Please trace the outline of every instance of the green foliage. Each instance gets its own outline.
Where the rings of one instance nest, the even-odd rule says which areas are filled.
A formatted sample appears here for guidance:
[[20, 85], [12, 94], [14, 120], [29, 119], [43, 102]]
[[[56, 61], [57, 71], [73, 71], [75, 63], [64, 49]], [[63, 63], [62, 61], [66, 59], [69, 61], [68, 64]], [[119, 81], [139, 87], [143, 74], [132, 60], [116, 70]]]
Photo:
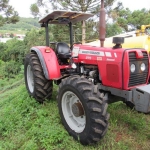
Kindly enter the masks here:
[[[15, 77], [18, 73], [19, 74], [21, 69], [20, 68], [24, 61], [24, 59], [25, 55], [29, 52], [30, 48], [35, 45], [45, 45], [45, 31], [42, 29], [39, 30], [33, 29], [31, 31], [27, 32], [27, 34], [24, 40], [24, 41], [17, 40], [16, 38], [11, 38], [13, 39], [9, 40], [5, 43], [0, 43], [0, 75], [1, 85], [4, 85], [5, 81], [4, 82], [4, 78], [6, 78], [6, 80], [10, 80], [10, 79]], [[27, 22], [26, 23], [30, 24], [30, 21], [31, 23], [33, 19], [22, 19]], [[34, 25], [34, 22], [33, 23]]]
[[86, 37], [86, 42], [90, 42], [99, 38], [99, 32], [97, 31], [99, 31], [98, 27], [98, 23], [96, 21], [95, 23], [93, 19], [89, 19], [86, 23], [86, 32], [87, 30]]
[[50, 37], [50, 41], [54, 41], [57, 42], [55, 41], [59, 42], [63, 41], [67, 43], [69, 43], [69, 37], [70, 39], [69, 34], [69, 26], [63, 25], [50, 25], [49, 28]]
[[[7, 62], [2, 62], [4, 63], [0, 64], [0, 79], [4, 79], [3, 80], [5, 79], [8, 80], [12, 78], [15, 78], [17, 74], [19, 74], [21, 70], [21, 66], [18, 62], [11, 60]], [[3, 84], [3, 81], [0, 83]]]
[[15, 75], [15, 77], [9, 79], [7, 78], [1, 78], [0, 76], [0, 92], [1, 90], [0, 94], [1, 93], [8, 91], [10, 89], [17, 87], [21, 84], [22, 84], [24, 80], [23, 76], [24, 74], [24, 70], [21, 68], [24, 68], [23, 65], [19, 68], [21, 69], [18, 75]]
[[6, 62], [6, 61], [13, 60], [17, 62], [22, 63], [23, 61], [24, 56], [25, 52], [24, 50], [25, 48], [24, 42], [16, 39], [15, 38], [11, 40], [9, 40], [5, 43], [7, 44], [2, 44], [1, 42], [0, 47], [0, 52], [1, 56], [0, 54], [0, 59]]
[[1, 27], [0, 26], [0, 30], [6, 30], [10, 31], [14, 33], [18, 32], [18, 30], [21, 31], [19, 30], [27, 32], [28, 31], [32, 29], [33, 28], [39, 28], [40, 26], [38, 22], [38, 19], [32, 18], [25, 18], [21, 17], [19, 21], [20, 22], [18, 22], [15, 24], [7, 24]]
[[[33, 29], [27, 32], [24, 41], [25, 46], [26, 44], [26, 52], [30, 52], [29, 51], [31, 47], [36, 45], [37, 46], [44, 45], [46, 44], [45, 35], [45, 29], [43, 28], [39, 28], [41, 29]], [[61, 41], [65, 42], [69, 44], [70, 40], [69, 33], [69, 26], [67, 25], [50, 25], [49, 28], [50, 42], [61, 42]], [[86, 22], [86, 30], [88, 31], [86, 35], [87, 35], [86, 40], [87, 42], [91, 40], [99, 38], [98, 37], [98, 32], [96, 31], [97, 23], [92, 20], [88, 20], [90, 21]], [[74, 38], [74, 42], [81, 42], [82, 40], [82, 30], [81, 23], [77, 23], [76, 25], [73, 25], [73, 29], [74, 33], [73, 34]], [[93, 31], [93, 28], [95, 28], [95, 31]]]
[[[58, 114], [57, 104], [53, 101], [49, 102], [47, 102], [43, 105], [36, 103], [33, 99], [29, 98], [26, 92], [24, 85], [19, 88], [16, 89], [18, 90], [13, 91], [14, 94], [7, 97], [6, 101], [4, 100], [0, 102], [0, 106], [5, 105], [6, 103], [7, 107], [6, 109], [1, 109], [0, 112], [5, 117], [1, 118], [0, 127], [0, 139], [3, 137], [3, 144], [1, 140], [0, 140], [0, 144], [2, 149], [17, 149], [21, 146], [21, 149], [27, 149], [28, 147], [35, 149], [53, 149], [57, 148], [60, 149], [64, 149], [69, 143], [71, 138], [69, 137], [67, 132], [64, 129], [60, 122], [60, 118]], [[54, 112], [56, 113], [52, 113], [51, 114], [50, 109]], [[8, 138], [12, 139], [8, 142]]]
[[[48, 1], [49, 2], [51, 2], [51, 4], [55, 10], [56, 9], [70, 10], [74, 11], [89, 12], [96, 14], [100, 13], [99, 12], [100, 7], [101, 3], [101, 0], [76, 0], [78, 1], [71, 0], [67, 1], [69, 0], [55, 0], [53, 1]], [[109, 13], [112, 8], [113, 3], [117, 0], [105, 0], [104, 3], [107, 13]], [[119, 9], [122, 5], [122, 3], [117, 3], [117, 7], [114, 8]], [[47, 1], [42, 0], [42, 1], [41, 5], [38, 6], [43, 6], [43, 4], [47, 4]], [[38, 1], [40, 0], [36, 0]]]
[[109, 37], [120, 34], [121, 32], [122, 34], [122, 28], [117, 25], [116, 23], [111, 23], [113, 24], [107, 24], [106, 27], [106, 37]]
[[4, 49], [5, 51], [7, 47], [5, 43], [1, 43], [0, 41], [0, 59], [2, 59], [4, 54]]
[[132, 28], [137, 28], [142, 25], [146, 25], [150, 24], [150, 10], [142, 9], [141, 10], [137, 10], [133, 11], [133, 12], [130, 18], [128, 16], [128, 22], [134, 27]]
[[1, 0], [0, 3], [0, 11], [2, 15], [0, 15], [0, 26], [4, 26], [2, 25], [10, 23], [15, 23], [19, 21], [18, 13], [17, 13], [11, 5], [9, 5], [9, 0]]
[[5, 78], [13, 78], [18, 74], [21, 69], [20, 68], [20, 64], [17, 62], [12, 60], [10, 61], [5, 63], [4, 67], [3, 65], [4, 69], [4, 74]]
[[8, 78], [6, 79], [10, 80], [8, 79], [13, 78], [18, 74], [19, 74], [20, 70], [21, 70], [20, 68], [23, 63], [25, 54], [26, 54], [24, 42], [22, 41], [20, 41], [14, 38], [15, 39], [10, 40], [5, 43], [0, 43], [0, 79]]
[[0, 61], [0, 66], [3, 65], [4, 62], [1, 60]]
[[123, 9], [119, 11], [113, 11], [112, 14], [114, 22], [115, 22], [122, 28], [126, 31], [130, 31], [134, 30], [138, 28], [142, 25], [146, 25], [150, 24], [150, 11], [145, 9], [137, 10], [136, 10], [132, 12], [127, 8], [125, 9]]
[[0, 14], [0, 26], [4, 26], [3, 25], [5, 21], [5, 20]]
[[30, 7], [31, 12], [34, 17], [37, 17], [39, 13], [39, 9], [36, 3], [34, 5], [33, 3]]
[[31, 31], [27, 32], [27, 33], [24, 39], [24, 43], [26, 46], [26, 52], [29, 52], [30, 48], [34, 46], [36, 46], [45, 45], [46, 41], [45, 36], [45, 29], [42, 28], [38, 30], [36, 29], [32, 29]]

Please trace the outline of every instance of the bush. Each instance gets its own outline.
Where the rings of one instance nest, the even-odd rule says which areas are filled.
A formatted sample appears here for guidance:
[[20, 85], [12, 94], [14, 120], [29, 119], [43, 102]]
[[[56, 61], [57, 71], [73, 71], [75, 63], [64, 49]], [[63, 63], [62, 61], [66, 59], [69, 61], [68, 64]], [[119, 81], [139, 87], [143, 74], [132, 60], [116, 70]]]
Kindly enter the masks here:
[[12, 60], [8, 62], [6, 62], [0, 61], [0, 79], [9, 78], [7, 79], [13, 78], [20, 73], [21, 69], [21, 65], [19, 63]]

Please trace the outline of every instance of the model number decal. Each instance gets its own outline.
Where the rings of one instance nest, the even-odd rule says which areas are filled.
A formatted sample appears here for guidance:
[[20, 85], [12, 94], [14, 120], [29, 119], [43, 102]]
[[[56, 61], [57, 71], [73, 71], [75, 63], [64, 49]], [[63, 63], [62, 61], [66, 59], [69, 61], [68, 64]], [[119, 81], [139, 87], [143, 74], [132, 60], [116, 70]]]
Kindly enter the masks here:
[[81, 50], [80, 49], [79, 54], [86, 54], [100, 56], [105, 56], [104, 52], [100, 51], [96, 51], [86, 50]]
[[112, 57], [110, 52], [105, 52], [105, 55], [108, 57]]
[[97, 60], [102, 60], [102, 57], [97, 57]]
[[86, 56], [86, 60], [87, 59], [91, 60], [92, 59], [91, 56]]

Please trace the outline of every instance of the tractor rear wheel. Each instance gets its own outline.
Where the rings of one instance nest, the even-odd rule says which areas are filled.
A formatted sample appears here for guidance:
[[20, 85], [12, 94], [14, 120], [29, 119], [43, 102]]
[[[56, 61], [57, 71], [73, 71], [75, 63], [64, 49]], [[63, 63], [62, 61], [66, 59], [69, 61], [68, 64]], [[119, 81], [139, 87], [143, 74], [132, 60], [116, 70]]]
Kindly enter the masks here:
[[58, 102], [59, 111], [63, 125], [71, 136], [72, 136], [77, 140], [79, 140], [82, 144], [87, 145], [91, 143], [95, 143], [99, 141], [105, 134], [108, 128], [108, 123], [109, 115], [107, 112], [107, 107], [108, 105], [106, 100], [103, 100], [103, 94], [99, 92], [99, 91], [96, 85], [86, 79], [79, 76], [71, 76], [63, 80], [59, 86], [58, 94], [57, 98]]
[[36, 53], [31, 52], [31, 53], [26, 56], [24, 66], [24, 71], [25, 81], [26, 87], [30, 96], [34, 97], [37, 101], [42, 103], [45, 99], [50, 99], [52, 94], [53, 85], [52, 80], [47, 80], [44, 75], [42, 67], [38, 57]]

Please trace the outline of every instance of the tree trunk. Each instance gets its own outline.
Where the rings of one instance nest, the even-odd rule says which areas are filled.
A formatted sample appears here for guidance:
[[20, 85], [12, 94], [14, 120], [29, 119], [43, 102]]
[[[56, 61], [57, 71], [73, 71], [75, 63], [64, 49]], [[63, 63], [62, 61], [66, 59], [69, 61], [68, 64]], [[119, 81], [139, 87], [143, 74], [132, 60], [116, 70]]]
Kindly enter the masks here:
[[86, 32], [85, 25], [85, 21], [82, 21], [82, 44], [85, 44], [86, 33], [84, 32]]

